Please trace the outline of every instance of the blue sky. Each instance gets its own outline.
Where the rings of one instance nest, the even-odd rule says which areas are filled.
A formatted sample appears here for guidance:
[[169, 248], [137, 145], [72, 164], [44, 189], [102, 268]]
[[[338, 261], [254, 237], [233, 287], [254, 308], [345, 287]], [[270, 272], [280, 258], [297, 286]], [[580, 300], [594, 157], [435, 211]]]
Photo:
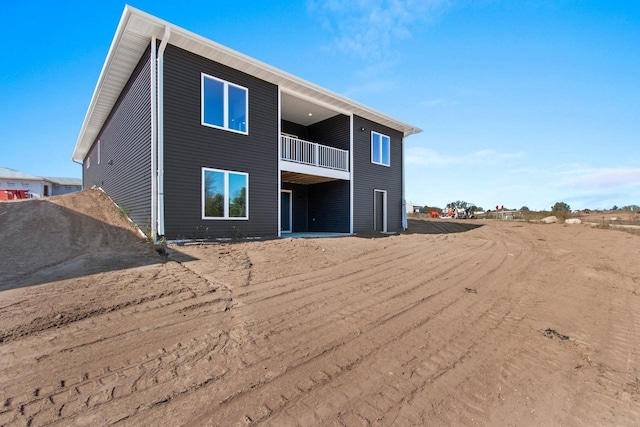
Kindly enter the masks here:
[[[640, 203], [640, 1], [395, 0], [261, 1], [130, 1], [131, 5], [414, 125], [425, 131], [406, 140], [406, 197], [411, 203], [442, 207], [451, 201], [464, 200], [488, 209], [500, 205], [512, 208], [548, 209], [561, 200], [576, 208], [607, 208]], [[83, 119], [125, 3], [117, 1], [33, 1], [5, 3], [0, 19], [0, 165], [35, 175], [81, 177], [81, 167], [70, 160]]]

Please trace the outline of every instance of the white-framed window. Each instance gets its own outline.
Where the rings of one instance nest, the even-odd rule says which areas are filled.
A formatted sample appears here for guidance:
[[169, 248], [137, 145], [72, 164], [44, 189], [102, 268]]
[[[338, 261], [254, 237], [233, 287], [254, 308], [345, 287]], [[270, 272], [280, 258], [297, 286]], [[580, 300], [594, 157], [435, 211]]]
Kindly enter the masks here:
[[376, 132], [372, 131], [371, 136], [371, 163], [378, 164], [386, 166], [390, 166], [390, 137]]
[[247, 220], [249, 216], [249, 187], [248, 185], [249, 177], [247, 173], [207, 168], [202, 167], [202, 219], [222, 219]]
[[231, 131], [244, 134], [248, 134], [248, 89], [244, 87], [201, 73], [201, 124], [207, 126]]
[[88, 156], [86, 160], [86, 168], [89, 169], [90, 167], [90, 156]]

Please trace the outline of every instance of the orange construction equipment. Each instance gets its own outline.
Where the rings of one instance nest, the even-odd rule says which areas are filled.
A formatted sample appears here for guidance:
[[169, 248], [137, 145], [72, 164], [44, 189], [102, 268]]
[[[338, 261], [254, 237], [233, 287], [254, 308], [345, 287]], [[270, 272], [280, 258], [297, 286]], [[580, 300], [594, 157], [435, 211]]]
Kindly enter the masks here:
[[28, 190], [0, 190], [0, 200], [28, 199]]

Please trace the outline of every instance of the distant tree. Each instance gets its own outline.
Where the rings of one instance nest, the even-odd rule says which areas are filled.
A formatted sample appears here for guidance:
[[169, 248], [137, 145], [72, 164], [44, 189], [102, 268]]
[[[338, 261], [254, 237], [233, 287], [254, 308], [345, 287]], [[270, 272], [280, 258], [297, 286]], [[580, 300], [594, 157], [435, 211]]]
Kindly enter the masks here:
[[456, 208], [465, 209], [474, 205], [471, 203], [465, 201], [457, 200], [457, 201], [449, 203], [446, 206], [447, 210], [449, 208]]
[[557, 202], [551, 207], [552, 211], [557, 212], [570, 212], [571, 210], [570, 205], [564, 202]]
[[627, 205], [622, 208], [623, 211], [639, 212], [640, 211], [640, 207], [636, 205]]
[[616, 205], [614, 205], [611, 210], [615, 211], [620, 209], [618, 207], [617, 205]]
[[528, 212], [531, 210], [526, 206], [522, 206], [520, 209], [520, 211]]

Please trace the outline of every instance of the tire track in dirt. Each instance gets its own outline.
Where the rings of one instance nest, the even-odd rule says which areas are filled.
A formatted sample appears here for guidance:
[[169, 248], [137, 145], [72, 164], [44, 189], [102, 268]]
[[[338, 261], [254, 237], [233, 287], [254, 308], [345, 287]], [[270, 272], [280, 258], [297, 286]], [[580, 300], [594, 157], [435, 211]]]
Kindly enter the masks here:
[[[590, 366], [595, 372], [595, 380], [582, 390], [580, 396], [573, 400], [573, 407], [568, 411], [567, 423], [577, 423], [592, 424], [606, 422], [622, 425], [626, 424], [625, 420], [633, 419], [640, 420], [640, 389], [636, 386], [640, 377], [638, 356], [640, 349], [640, 298], [630, 297], [624, 289], [610, 286], [610, 299], [607, 305], [607, 325], [606, 332], [602, 338], [601, 351], [589, 356], [594, 366]], [[619, 407], [617, 412], [594, 417], [595, 414], [607, 414], [606, 408], [621, 397], [629, 403], [628, 407]], [[600, 407], [599, 411], [587, 410], [589, 406]], [[622, 388], [622, 396], [619, 395]]]
[[[400, 324], [405, 323], [402, 317], [403, 315], [402, 310], [397, 307], [384, 307], [380, 310], [386, 313], [400, 313], [398, 314], [387, 317], [389, 318], [380, 318], [378, 322], [374, 327], [383, 328], [387, 325], [395, 322]], [[383, 345], [375, 340], [373, 340], [375, 346], [380, 346], [385, 347], [394, 343], [397, 343], [397, 340], [401, 339], [408, 332], [404, 331], [399, 333], [381, 333], [375, 335], [388, 336], [394, 336], [397, 338], [390, 342]], [[325, 370], [321, 370], [318, 374], [319, 377], [334, 378], [338, 376], [341, 371], [336, 371], [335, 364], [332, 370], [332, 366], [328, 366]], [[257, 384], [252, 384], [247, 387], [247, 394], [253, 393], [254, 390], [265, 387], [265, 384], [261, 383]], [[319, 355], [324, 356], [329, 355], [338, 351], [335, 347], [330, 347], [331, 352], [323, 348]], [[298, 388], [302, 389], [306, 389], [307, 394], [313, 387], [309, 387], [316, 382], [310, 379], [306, 385], [302, 385]], [[418, 301], [417, 303], [410, 307], [405, 310], [405, 312], [416, 311], [418, 306], [425, 303], [423, 301]], [[259, 419], [257, 414], [260, 412], [260, 408], [256, 408], [256, 413], [250, 415], [248, 414], [244, 414], [248, 417], [253, 420]], [[274, 404], [275, 403], [271, 402], [271, 406], [265, 403], [266, 407], [272, 408], [270, 411], [265, 411], [263, 407], [261, 414], [272, 413]], [[225, 403], [229, 403], [233, 400], [242, 398], [241, 394], [236, 394], [232, 400], [226, 400]], [[363, 337], [362, 340], [364, 341], [369, 340], [367, 333], [368, 331], [361, 332]], [[367, 347], [367, 345], [359, 342], [359, 337], [354, 341], [357, 343], [356, 346], [361, 346]], [[317, 346], [317, 341], [322, 341], [321, 337], [311, 334], [313, 336]], [[361, 357], [354, 359], [360, 363], [367, 358], [365, 357]], [[297, 370], [306, 368], [306, 364], [304, 365], [296, 366], [295, 369]], [[460, 295], [464, 296], [464, 293], [462, 287], [456, 292]], [[357, 364], [349, 365], [349, 370], [353, 370]], [[299, 331], [295, 334], [305, 334], [309, 331]], [[246, 407], [246, 404], [239, 404], [239, 403], [235, 406]], [[289, 401], [291, 399], [280, 399], [281, 402], [285, 401]], [[258, 393], [265, 393], [262, 389]], [[251, 401], [251, 398], [244, 399], [245, 400]], [[272, 384], [274, 380], [268, 383]], [[402, 327], [394, 326], [397, 328], [401, 328]], [[274, 395], [278, 395], [277, 391]], [[275, 393], [267, 393], [272, 395]], [[285, 393], [290, 395], [293, 393]], [[286, 339], [281, 340], [286, 342]], [[286, 376], [284, 381], [286, 383]], [[406, 292], [400, 294], [406, 294]], [[200, 420], [204, 422], [204, 419]], [[409, 297], [411, 295], [406, 295]], [[420, 316], [418, 314], [418, 319]], [[414, 330], [417, 326], [413, 328]]]
[[[318, 292], [326, 296], [326, 300], [338, 300], [355, 312], [362, 309], [361, 305], [368, 307], [379, 304], [379, 300], [393, 299], [415, 289], [409, 285], [403, 292], [398, 292], [396, 287], [388, 286], [389, 281], [402, 282], [416, 276], [410, 273], [408, 278], [402, 276], [403, 272], [399, 275], [392, 269], [390, 274], [387, 266], [381, 266], [378, 271], [370, 272], [362, 269], [355, 264], [356, 268], [348, 273], [314, 283], [322, 287], [310, 295], [306, 294], [309, 288], [302, 285], [301, 289], [293, 289], [291, 293], [298, 292], [304, 295], [291, 300], [285, 300], [285, 304], [280, 305], [290, 311], [282, 312], [277, 311], [277, 307], [272, 307], [268, 310], [261, 310], [272, 314], [264, 320], [255, 319], [251, 327], [260, 327], [260, 321], [273, 326], [274, 319], [295, 319], [296, 315], [305, 317], [304, 323], [307, 327], [326, 320], [326, 315], [331, 315], [332, 309], [324, 310], [318, 308], [317, 303], [312, 317], [309, 316], [309, 305], [305, 302], [301, 307], [298, 303], [303, 297], [313, 301]], [[362, 286], [350, 287], [349, 282], [367, 282], [366, 289], [367, 298], [362, 298]], [[291, 329], [291, 327], [287, 326], [276, 329], [272, 327], [269, 332], [272, 334]], [[353, 315], [342, 310], [337, 315], [344, 317]], [[320, 271], [311, 276], [314, 281], [317, 275], [323, 275], [325, 271]], [[383, 273], [389, 275], [377, 278], [375, 282], [371, 280]], [[261, 300], [250, 304], [257, 304], [265, 301]], [[455, 266], [446, 270], [450, 272]], [[314, 331], [308, 328], [305, 332]], [[342, 270], [350, 268], [346, 265]], [[255, 317], [261, 316], [258, 312]]]
[[[615, 252], [608, 258], [578, 246], [595, 235], [589, 231], [502, 224], [452, 236], [400, 236], [370, 241], [358, 256], [336, 256], [354, 240], [323, 244], [279, 241], [204, 247], [194, 251], [195, 259], [173, 269], [173, 288], [181, 292], [62, 325], [65, 336], [50, 328], [0, 345], [0, 384], [11, 386], [1, 394], [0, 425], [133, 425], [150, 424], [199, 425], [423, 425], [427, 424], [506, 425], [517, 419], [523, 425], [630, 423], [638, 418], [638, 342], [640, 298], [632, 293], [639, 277], [632, 266], [620, 264]], [[318, 268], [307, 272], [293, 254], [301, 247], [318, 257], [326, 245], [327, 257], [308, 263]], [[267, 274], [263, 270], [269, 247], [287, 251]], [[567, 341], [543, 334], [549, 327], [571, 337]], [[10, 373], [19, 368], [21, 385], [10, 384]], [[212, 264], [198, 257], [198, 253], [219, 255]], [[286, 262], [299, 263], [288, 272]], [[569, 247], [566, 233], [576, 240]], [[584, 270], [585, 258], [594, 268]]]
[[[190, 311], [193, 307], [193, 299], [199, 300], [199, 307], [207, 305], [212, 313], [225, 315], [228, 298], [217, 295], [218, 289], [209, 287], [191, 277], [186, 281], [169, 273], [177, 285], [192, 285], [113, 306], [107, 306], [89, 313], [78, 313], [61, 326], [74, 329], [73, 340], [59, 343], [52, 348], [48, 345], [40, 348], [29, 363], [35, 367], [43, 361], [72, 358], [77, 360], [80, 367], [88, 360], [95, 357], [95, 347], [107, 345], [113, 349], [127, 349], [143, 344], [137, 339], [143, 331], [147, 336], [143, 345], [149, 348], [155, 347], [153, 335], [166, 342], [168, 335], [183, 339], [185, 325], [196, 320], [181, 313]], [[34, 392], [26, 395], [14, 395], [1, 393], [4, 404], [0, 410], [0, 423], [39, 420], [69, 419], [93, 406], [92, 401], [102, 403], [125, 396], [119, 392], [114, 394], [112, 386], [110, 396], [105, 395], [105, 373], [116, 372], [115, 376], [125, 378], [121, 374], [135, 369], [145, 371], [144, 365], [151, 363], [155, 356], [147, 353], [137, 365], [129, 360], [123, 360], [119, 353], [101, 353], [104, 364], [98, 371], [84, 373], [81, 378], [66, 378], [61, 372], [51, 371], [48, 376], [59, 379], [35, 378], [28, 380], [23, 375], [23, 380], [33, 384]], [[46, 342], [57, 335], [58, 324], [21, 337], [16, 345], [29, 347], [34, 340]], [[25, 364], [25, 360], [15, 359], [9, 360], [9, 354], [3, 354], [2, 358], [4, 362], [0, 374], [0, 382], [8, 384], [8, 379], [16, 366]], [[179, 316], [150, 325], [148, 317], [154, 315], [159, 319], [169, 319], [177, 311]], [[142, 375], [141, 379], [146, 382], [158, 382], [157, 376]], [[175, 369], [180, 370], [189, 365], [189, 360], [181, 359]], [[171, 375], [164, 374], [167, 381], [180, 377], [180, 371]], [[113, 329], [114, 322], [127, 324], [124, 328]], [[130, 389], [136, 394], [144, 388], [136, 385]], [[71, 390], [60, 393], [50, 392], [59, 388]], [[186, 347], [178, 341], [177, 350]], [[100, 389], [98, 396], [93, 393], [93, 389]], [[229, 361], [218, 358], [217, 363]], [[0, 351], [8, 347], [0, 345]], [[202, 382], [209, 381], [207, 376]], [[96, 380], [101, 386], [95, 385]]]
[[[226, 357], [214, 357], [214, 353], [220, 352], [228, 346], [228, 334], [224, 331], [219, 331], [217, 337], [207, 336], [183, 343], [185, 337], [183, 331], [187, 325], [172, 321], [171, 325], [158, 325], [157, 332], [166, 340], [167, 335], [179, 337], [180, 341], [169, 350], [162, 349], [158, 354], [149, 353], [132, 360], [126, 360], [123, 364], [107, 365], [107, 357], [102, 369], [84, 373], [81, 378], [66, 378], [49, 385], [35, 387], [34, 393], [28, 395], [4, 397], [4, 406], [0, 414], [0, 420], [9, 418], [14, 421], [40, 419], [54, 419], [68, 420], [77, 414], [110, 402], [137, 411], [150, 396], [156, 394], [162, 400], [196, 388], [197, 384], [207, 384], [225, 373], [220, 371], [220, 366], [233, 366]], [[62, 348], [59, 353], [71, 351], [75, 352], [82, 347], [91, 347], [102, 341], [111, 340], [110, 346], [117, 348], [128, 348], [126, 344], [116, 344], [114, 340], [134, 339], [141, 327], [134, 327], [128, 331], [103, 339], [70, 348]], [[226, 337], [223, 344], [217, 344], [221, 337]], [[87, 348], [88, 354], [96, 350]], [[148, 337], [148, 341], [154, 341], [154, 337]], [[147, 333], [154, 333], [152, 327]], [[131, 400], [131, 395], [139, 397]], [[85, 356], [81, 355], [79, 359], [84, 360]], [[173, 334], [171, 328], [177, 329]], [[192, 319], [182, 321], [188, 323]]]
[[[330, 306], [325, 311], [321, 307], [313, 312], [313, 316], [307, 316], [304, 322], [304, 331], [292, 331], [294, 335], [298, 333], [310, 334], [316, 338], [318, 330], [326, 329], [326, 325], [341, 321], [366, 323], [366, 315], [357, 314], [362, 312], [366, 313], [375, 308], [386, 313], [396, 313], [401, 311], [406, 301], [415, 301], [411, 294], [419, 294], [426, 283], [419, 273], [415, 274], [416, 264], [422, 264], [422, 259], [418, 256], [413, 264], [405, 260], [411, 273], [407, 274], [394, 274], [396, 270], [384, 271], [390, 273], [388, 277], [384, 277], [377, 282], [378, 286], [367, 289], [366, 298], [362, 298], [363, 292], [361, 287], [356, 287], [350, 295], [341, 294], [331, 295], [330, 290], [322, 292], [330, 296], [329, 301], [339, 300], [344, 308], [334, 314]], [[429, 278], [429, 292], [434, 292], [444, 289], [439, 285], [432, 286], [433, 282], [437, 282], [439, 278], [455, 270], [459, 264], [452, 264], [445, 262], [438, 268], [432, 268], [427, 264], [425, 269], [434, 275]], [[342, 289], [345, 285], [341, 279], [328, 284], [329, 289]], [[371, 283], [370, 277], [357, 278], [361, 282]], [[277, 336], [282, 330], [271, 330], [269, 336]], [[404, 301], [398, 305], [392, 305], [399, 301]], [[286, 331], [291, 331], [292, 327], [287, 327]], [[390, 287], [389, 283], [394, 283]], [[287, 316], [292, 314], [287, 312]], [[358, 333], [362, 332], [359, 328]]]
[[[56, 420], [65, 425], [71, 419], [76, 419], [76, 423], [83, 425], [110, 424], [127, 417], [148, 406], [149, 399], [168, 400], [175, 396], [194, 390], [224, 376], [227, 372], [221, 367], [225, 359], [219, 356], [230, 339], [225, 332], [219, 331], [217, 336], [206, 336], [199, 340], [192, 340], [184, 344], [180, 343], [168, 349], [163, 348], [155, 354], [147, 354], [137, 359], [129, 361], [127, 365], [114, 369], [108, 366], [103, 369], [84, 373], [81, 378], [62, 380], [58, 385], [38, 388], [30, 395], [6, 398], [4, 408], [11, 408], [0, 414], [0, 419], [11, 422], [26, 421], [27, 425], [48, 424]], [[102, 406], [115, 403], [119, 411], [110, 418], [100, 418]]]
[[[522, 424], [541, 425], [555, 424], [560, 420], [569, 425], [591, 425], [600, 424], [605, 420], [623, 425], [637, 418], [637, 407], [619, 411], [615, 416], [603, 416], [618, 397], [611, 394], [598, 398], [591, 390], [591, 359], [594, 355], [585, 343], [573, 338], [569, 341], [550, 340], [543, 335], [544, 327], [555, 326], [572, 335], [577, 318], [570, 319], [574, 325], [567, 323], [559, 313], [580, 311], [581, 304], [588, 303], [588, 307], [582, 307], [589, 321], [599, 322], [603, 306], [611, 306], [596, 298], [595, 293], [589, 297], [584, 297], [579, 293], [597, 288], [586, 288], [580, 280], [573, 280], [563, 283], [563, 287], [553, 289], [554, 295], [529, 290], [545, 289], [548, 293], [549, 286], [540, 286], [540, 281], [547, 282], [549, 277], [561, 277], [565, 272], [556, 271], [556, 264], [550, 261], [558, 260], [557, 254], [572, 256], [569, 252], [551, 247], [549, 255], [543, 251], [534, 265], [540, 262], [547, 262], [547, 269], [542, 278], [538, 271], [529, 271], [524, 277], [527, 292], [522, 301], [522, 309], [529, 313], [537, 313], [522, 323], [525, 328], [516, 333], [522, 337], [522, 344], [518, 346], [511, 344], [511, 348], [501, 357], [505, 363], [487, 366], [486, 372], [500, 372], [499, 383], [491, 375], [483, 383], [486, 387], [480, 387], [475, 383], [469, 387], [476, 395], [479, 391], [490, 402], [487, 406], [493, 409], [489, 417], [484, 417], [476, 409], [467, 408], [464, 390], [457, 387], [443, 398], [437, 410], [424, 414], [426, 418], [448, 424], [506, 424], [517, 418]], [[566, 384], [580, 382], [572, 388], [554, 386], [558, 377], [566, 378]], [[614, 313], [607, 325], [615, 326], [614, 318], [625, 319], [623, 313]], [[504, 406], [511, 409], [507, 412], [499, 409]], [[628, 326], [635, 323], [622, 321]], [[619, 383], [612, 388], [620, 389]], [[615, 348], [606, 344], [604, 348]], [[508, 336], [503, 340], [509, 342]]]
[[[366, 293], [368, 297], [375, 298], [377, 292], [394, 292], [388, 283], [401, 283], [405, 280], [420, 274], [413, 270], [417, 264], [424, 263], [424, 255], [417, 252], [414, 247], [393, 257], [384, 256], [384, 263], [379, 263], [378, 259], [354, 260], [341, 264], [339, 269], [340, 273], [335, 273], [335, 267], [325, 269], [306, 274], [305, 277], [298, 277], [296, 281], [286, 279], [268, 283], [267, 286], [279, 289], [285, 287], [286, 291], [277, 296], [288, 294], [279, 305], [289, 312], [270, 312], [272, 317], [277, 317], [285, 319], [293, 314], [293, 310], [304, 310], [313, 304], [318, 295], [322, 294], [327, 301], [337, 299], [341, 300], [348, 297], [362, 297], [362, 292]], [[453, 271], [460, 264], [451, 264], [456, 260], [433, 261], [433, 267], [439, 271], [437, 278]], [[251, 298], [255, 295], [251, 291], [244, 293], [238, 293], [247, 304], [254, 304], [263, 302], [265, 298]], [[301, 306], [296, 303], [303, 298], [312, 301]], [[400, 269], [394, 268], [400, 261], [403, 265]], [[357, 287], [348, 285], [353, 282], [359, 283]], [[263, 320], [271, 325], [272, 320], [268, 318]], [[361, 267], [373, 263], [375, 267]], [[466, 254], [460, 254], [458, 258], [464, 258]], [[312, 319], [306, 318], [307, 322]]]
[[[396, 310], [392, 309], [389, 311], [393, 313], [393, 312]], [[403, 293], [406, 294], [406, 292]], [[413, 266], [412, 265], [412, 267], [413, 267]], [[449, 271], [450, 271], [450, 270], [449, 269]]]
[[[395, 394], [403, 396], [409, 395], [408, 399], [395, 402], [384, 399], [384, 396], [367, 396], [364, 400], [368, 402], [378, 402], [382, 399], [381, 406], [377, 408], [382, 416], [379, 420], [384, 426], [396, 421], [401, 425], [433, 424], [434, 414], [421, 414], [416, 408], [422, 410], [425, 401], [437, 401], [438, 394], [432, 390], [437, 389], [440, 377], [447, 377], [447, 383], [451, 382], [451, 376], [460, 376], [462, 372], [475, 370], [464, 367], [475, 365], [473, 357], [477, 346], [490, 339], [497, 329], [513, 329], [507, 324], [519, 321], [512, 316], [513, 311], [518, 304], [518, 298], [501, 297], [488, 306], [480, 306], [476, 303], [467, 307], [456, 307], [468, 313], [468, 317], [458, 324], [451, 316], [455, 311], [441, 313], [431, 326], [437, 328], [448, 328], [445, 336], [434, 335], [426, 348], [421, 348], [421, 357], [412, 357], [409, 362], [402, 366], [403, 372], [410, 372], [411, 386], [398, 387]], [[458, 424], [480, 416], [484, 413], [483, 406], [486, 399], [479, 393], [481, 389], [469, 395], [461, 395], [460, 408], [465, 412], [471, 412], [467, 419], [463, 416], [452, 424]], [[374, 421], [368, 418], [368, 408], [363, 408], [363, 412], [352, 412], [352, 417]], [[480, 289], [484, 293], [489, 292], [494, 280], [489, 280], [487, 285]], [[507, 257], [496, 264], [503, 265]], [[491, 267], [490, 272], [496, 272]]]
[[[345, 317], [357, 317], [354, 313], [363, 310], [387, 300], [401, 297], [415, 290], [419, 284], [415, 284], [415, 274], [407, 270], [398, 272], [387, 265], [379, 266], [372, 271], [360, 269], [356, 264], [356, 270], [348, 274], [314, 284], [310, 293], [311, 285], [302, 289], [292, 289], [291, 294], [296, 293], [295, 297], [285, 299], [286, 312], [279, 312], [276, 307], [269, 311], [273, 316], [264, 320], [256, 319], [256, 326], [260, 327], [260, 322], [270, 325], [269, 336], [276, 335], [284, 330], [291, 330], [291, 317], [305, 315], [305, 322], [306, 332], [313, 332], [314, 328], [309, 326], [317, 325], [321, 326], [327, 322], [327, 315], [340, 318]], [[330, 305], [329, 301], [339, 300], [345, 308], [336, 313], [329, 307], [323, 311], [323, 306]], [[349, 286], [351, 282], [366, 283], [366, 288]], [[388, 285], [395, 282], [404, 283], [401, 289]], [[443, 271], [442, 275], [455, 268], [455, 265]], [[274, 321], [274, 317], [284, 320], [279, 324]], [[318, 304], [318, 297], [322, 293], [322, 302]], [[365, 293], [368, 298], [361, 298]], [[264, 301], [257, 301], [257, 305]], [[318, 272], [319, 276], [324, 273]]]
[[[498, 300], [503, 305], [495, 303], [491, 306], [478, 309], [478, 304], [469, 304], [462, 307], [459, 304], [456, 311], [466, 311], [469, 315], [465, 323], [464, 319], [456, 327], [454, 322], [459, 319], [450, 319], [447, 312], [440, 313], [433, 323], [440, 323], [440, 327], [447, 328], [448, 334], [439, 346], [434, 340], [437, 335], [430, 340], [430, 346], [418, 349], [423, 357], [410, 356], [408, 361], [401, 366], [402, 370], [414, 384], [410, 387], [401, 387], [402, 392], [398, 389], [389, 395], [410, 395], [409, 399], [395, 402], [389, 401], [385, 402], [383, 396], [372, 395], [365, 399], [368, 402], [382, 402], [379, 411], [384, 415], [384, 420], [390, 421], [399, 415], [397, 407], [400, 403], [410, 407], [415, 398], [427, 384], [431, 387], [434, 381], [456, 367], [470, 356], [478, 340], [483, 340], [485, 335], [501, 325], [510, 312], [509, 305], [504, 297]], [[494, 266], [487, 262], [486, 273], [470, 280], [484, 283], [479, 292], [488, 292], [493, 280], [484, 280], [496, 271], [497, 266], [501, 265], [507, 260], [506, 253], [495, 256]], [[366, 419], [368, 415], [351, 411], [350, 416], [354, 419]], [[472, 343], [469, 345], [453, 345], [457, 342]], [[437, 325], [432, 324], [431, 328], [439, 329]], [[379, 375], [384, 379], [386, 373]], [[469, 297], [466, 301], [472, 301]]]
[[5, 331], [0, 331], [0, 343], [8, 342], [12, 340], [29, 336], [38, 332], [67, 325], [71, 323], [131, 307], [147, 303], [152, 301], [185, 293], [191, 290], [187, 288], [180, 288], [174, 290], [140, 298], [135, 300], [130, 300], [119, 304], [107, 306], [92, 310], [68, 312], [59, 313], [55, 315], [50, 315], [46, 317], [39, 317], [33, 320], [28, 324], [20, 325]]

